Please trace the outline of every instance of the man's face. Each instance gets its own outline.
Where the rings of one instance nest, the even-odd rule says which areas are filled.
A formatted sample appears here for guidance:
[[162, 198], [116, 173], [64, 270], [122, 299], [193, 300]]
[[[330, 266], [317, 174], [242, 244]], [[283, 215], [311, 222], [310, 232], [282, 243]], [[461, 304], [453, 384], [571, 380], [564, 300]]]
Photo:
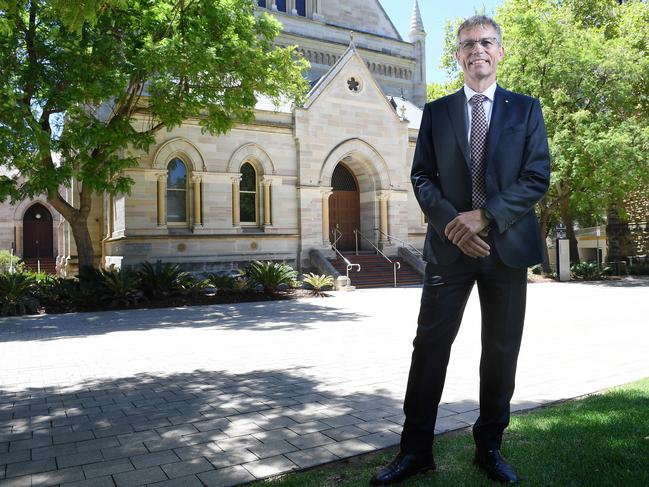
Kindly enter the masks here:
[[504, 56], [504, 48], [498, 43], [495, 29], [488, 25], [461, 30], [459, 37], [459, 44], [455, 56], [464, 73], [465, 83], [474, 90], [478, 87], [486, 88], [495, 82], [497, 66]]

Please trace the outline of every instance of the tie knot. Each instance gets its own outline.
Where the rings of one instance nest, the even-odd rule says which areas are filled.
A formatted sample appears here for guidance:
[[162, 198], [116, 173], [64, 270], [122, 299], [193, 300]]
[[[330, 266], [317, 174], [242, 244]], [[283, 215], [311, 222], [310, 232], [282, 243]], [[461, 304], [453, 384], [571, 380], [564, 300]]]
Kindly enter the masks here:
[[487, 99], [485, 95], [481, 94], [476, 94], [472, 96], [471, 101], [474, 106], [482, 103]]

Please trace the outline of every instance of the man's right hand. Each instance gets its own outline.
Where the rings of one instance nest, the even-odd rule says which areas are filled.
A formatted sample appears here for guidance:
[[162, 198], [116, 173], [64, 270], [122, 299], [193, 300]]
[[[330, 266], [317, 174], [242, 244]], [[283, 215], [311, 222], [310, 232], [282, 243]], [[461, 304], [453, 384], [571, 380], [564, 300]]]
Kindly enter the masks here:
[[463, 253], [468, 256], [473, 258], [484, 257], [490, 255], [490, 248], [488, 244], [478, 235], [474, 235], [463, 242], [459, 242], [458, 246]]

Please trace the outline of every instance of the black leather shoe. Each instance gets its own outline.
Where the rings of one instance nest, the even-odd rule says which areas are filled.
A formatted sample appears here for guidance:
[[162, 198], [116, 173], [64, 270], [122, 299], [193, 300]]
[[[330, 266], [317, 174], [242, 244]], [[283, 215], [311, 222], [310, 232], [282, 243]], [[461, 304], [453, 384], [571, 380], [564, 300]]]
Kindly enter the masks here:
[[411, 454], [400, 454], [390, 464], [376, 472], [370, 481], [370, 485], [379, 485], [379, 486], [396, 484], [411, 476], [431, 470], [435, 470], [436, 468], [432, 455], [426, 456]]
[[508, 463], [506, 459], [501, 455], [499, 450], [490, 450], [476, 449], [474, 463], [491, 479], [504, 484], [517, 485], [519, 484], [520, 479], [512, 465]]

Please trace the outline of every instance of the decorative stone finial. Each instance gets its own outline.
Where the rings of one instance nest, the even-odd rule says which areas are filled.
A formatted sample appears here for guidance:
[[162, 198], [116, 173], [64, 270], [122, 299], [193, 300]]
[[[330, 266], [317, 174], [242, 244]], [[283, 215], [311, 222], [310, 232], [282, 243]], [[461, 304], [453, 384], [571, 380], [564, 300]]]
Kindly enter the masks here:
[[420, 11], [418, 4], [418, 0], [415, 0], [412, 14], [411, 18], [410, 31], [410, 35], [421, 33], [425, 33], [424, 27]]

